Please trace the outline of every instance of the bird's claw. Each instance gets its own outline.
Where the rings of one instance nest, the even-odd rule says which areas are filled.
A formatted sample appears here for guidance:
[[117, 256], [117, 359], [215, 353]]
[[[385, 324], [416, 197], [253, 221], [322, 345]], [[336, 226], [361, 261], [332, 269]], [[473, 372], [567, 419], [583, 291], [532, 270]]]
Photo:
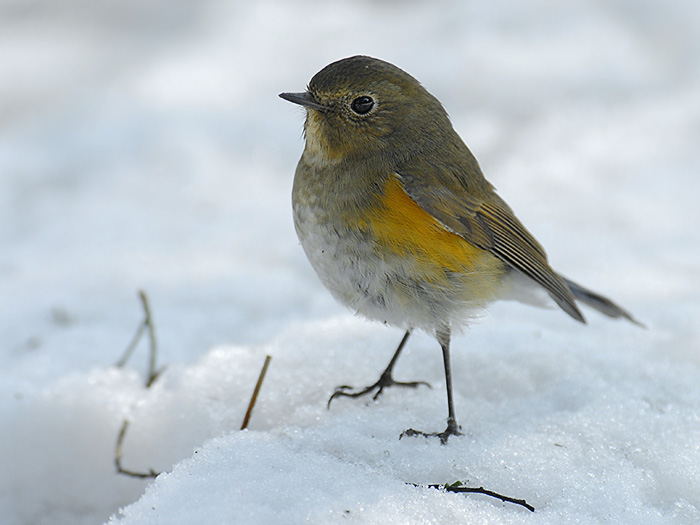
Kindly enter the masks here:
[[432, 388], [430, 384], [424, 381], [402, 382], [394, 380], [390, 374], [384, 373], [377, 382], [373, 384], [355, 392], [350, 392], [347, 390], [353, 390], [354, 387], [347, 385], [338, 386], [328, 400], [327, 406], [330, 407], [331, 402], [337, 397], [350, 397], [355, 398], [363, 396], [376, 391], [372, 397], [373, 400], [376, 400], [386, 387], [396, 386], [410, 388], [416, 388], [422, 385]]
[[459, 430], [460, 428], [455, 421], [449, 420], [448, 425], [445, 431], [438, 433], [428, 433], [409, 428], [400, 434], [399, 439], [406, 437], [439, 437], [441, 444], [446, 445], [449, 437], [452, 436], [458, 436], [463, 435]]

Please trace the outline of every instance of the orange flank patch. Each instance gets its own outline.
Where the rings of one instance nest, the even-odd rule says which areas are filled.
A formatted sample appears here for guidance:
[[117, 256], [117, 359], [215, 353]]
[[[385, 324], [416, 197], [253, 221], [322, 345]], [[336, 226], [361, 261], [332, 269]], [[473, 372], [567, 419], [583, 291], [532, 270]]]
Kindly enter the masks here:
[[392, 254], [413, 256], [418, 264], [424, 264], [423, 273], [427, 276], [437, 271], [442, 274], [446, 271], [461, 273], [469, 273], [482, 270], [494, 263], [492, 255], [476, 247], [446, 228], [436, 219], [425, 211], [408, 196], [397, 179], [391, 178], [385, 186], [380, 205], [371, 211], [366, 222], [366, 229], [373, 233], [378, 244], [385, 248]]

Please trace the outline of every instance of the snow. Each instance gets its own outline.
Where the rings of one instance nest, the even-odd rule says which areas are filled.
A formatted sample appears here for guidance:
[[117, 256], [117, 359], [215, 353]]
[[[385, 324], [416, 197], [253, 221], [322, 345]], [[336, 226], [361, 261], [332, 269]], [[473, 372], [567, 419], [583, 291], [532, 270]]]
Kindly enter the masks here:
[[[382, 2], [186, 1], [61, 2], [6, 0], [0, 8], [0, 441], [0, 515], [6, 524], [351, 523], [700, 523], [700, 242], [697, 196], [700, 192], [700, 3], [687, 1]], [[328, 411], [325, 402], [338, 384], [364, 385], [378, 378], [402, 332], [362, 320], [335, 303], [308, 266], [294, 233], [289, 202], [293, 171], [302, 149], [302, 112], [276, 95], [302, 89], [314, 73], [333, 60], [360, 52], [389, 60], [411, 73], [442, 101], [491, 181], [547, 249], [554, 266], [566, 276], [614, 298], [648, 326], [647, 330], [586, 311], [590, 324], [581, 327], [557, 311], [500, 302], [453, 343], [456, 410], [465, 435], [442, 447], [436, 440], [397, 438], [407, 428], [442, 431], [446, 412], [440, 352], [435, 340], [414, 334], [396, 369], [397, 379], [430, 381], [433, 389], [389, 389], [377, 401], [336, 399]], [[150, 299], [163, 373], [149, 390], [144, 387], [148, 345], [142, 342], [125, 369], [114, 366], [143, 317], [137, 294], [142, 288]], [[485, 496], [453, 494], [419, 485], [459, 481], [529, 501], [535, 512]], [[134, 479], [115, 473], [116, 436], [126, 418], [131, 422], [122, 449], [125, 469], [164, 472], [154, 480]], [[265, 356], [273, 356], [248, 431], [238, 431]]]

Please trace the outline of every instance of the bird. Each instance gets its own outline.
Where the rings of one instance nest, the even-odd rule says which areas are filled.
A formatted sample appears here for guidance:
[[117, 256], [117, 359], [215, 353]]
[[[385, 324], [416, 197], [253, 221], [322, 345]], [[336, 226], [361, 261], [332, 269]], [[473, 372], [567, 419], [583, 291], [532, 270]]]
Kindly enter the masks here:
[[492, 301], [515, 298], [529, 302], [541, 291], [575, 321], [586, 323], [578, 303], [584, 304], [612, 318], [619, 318], [640, 324], [632, 315], [609, 299], [560, 275], [550, 266], [546, 252], [484, 176], [478, 162], [453, 127], [444, 106], [413, 77], [391, 63], [375, 58], [359, 55], [332, 62], [313, 76], [304, 92], [284, 92], [278, 96], [307, 110], [304, 125], [305, 146], [295, 172], [292, 193], [293, 220], [299, 241], [315, 272], [335, 299], [363, 317], [403, 329], [405, 334], [378, 381], [362, 390], [340, 385], [330, 398], [363, 396], [375, 392], [374, 399], [388, 386], [418, 387], [423, 381], [401, 382], [393, 379], [393, 368], [412, 332], [420, 329], [436, 338], [442, 352], [447, 398], [447, 428], [440, 433], [406, 429], [400, 436], [436, 436], [445, 445], [450, 437], [462, 434], [455, 414], [450, 348], [452, 334], [464, 327]]

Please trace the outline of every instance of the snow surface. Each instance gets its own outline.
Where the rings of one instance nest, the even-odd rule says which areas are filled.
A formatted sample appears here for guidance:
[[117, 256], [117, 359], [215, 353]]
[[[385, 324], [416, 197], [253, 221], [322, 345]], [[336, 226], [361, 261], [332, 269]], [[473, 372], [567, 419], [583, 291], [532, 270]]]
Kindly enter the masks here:
[[[700, 211], [700, 3], [693, 1], [569, 0], [442, 2], [135, 1], [116, 2], [5, 0], [0, 7], [0, 519], [4, 524], [373, 523], [700, 523]], [[302, 89], [314, 73], [332, 60], [359, 53], [377, 56], [405, 68], [441, 99], [490, 180], [548, 250], [553, 265], [566, 275], [618, 300], [648, 326], [646, 330], [588, 312], [589, 326], [580, 326], [558, 312], [501, 302], [453, 343], [456, 407], [465, 435], [442, 446], [434, 440], [397, 438], [408, 427], [442, 431], [446, 414], [440, 351], [430, 336], [414, 335], [396, 370], [399, 379], [430, 381], [433, 389], [389, 390], [376, 402], [339, 399], [327, 411], [326, 398], [338, 384], [364, 385], [375, 380], [401, 337], [400, 331], [361, 320], [334, 303], [313, 274], [294, 235], [289, 202], [293, 171], [302, 148], [302, 112], [276, 95]], [[142, 318], [138, 289], [150, 297], [164, 372], [151, 389], [143, 388], [147, 345], [143, 342], [125, 369], [113, 367]], [[483, 496], [454, 494], [411, 485], [459, 481], [528, 500], [537, 512]], [[113, 449], [123, 419], [132, 421], [122, 449], [125, 468], [164, 471], [154, 482], [115, 474]], [[237, 431], [266, 353], [273, 357], [248, 431]]]

